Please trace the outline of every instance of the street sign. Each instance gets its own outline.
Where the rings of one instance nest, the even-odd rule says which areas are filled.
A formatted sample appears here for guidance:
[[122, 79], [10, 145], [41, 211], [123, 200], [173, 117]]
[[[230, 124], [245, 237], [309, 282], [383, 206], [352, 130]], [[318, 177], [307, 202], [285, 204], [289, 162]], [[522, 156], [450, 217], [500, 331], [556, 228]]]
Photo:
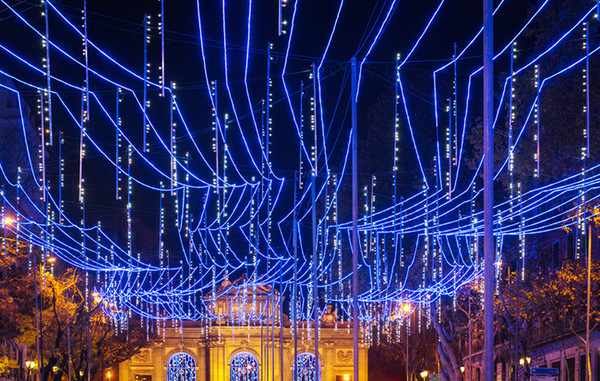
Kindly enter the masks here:
[[559, 375], [559, 369], [555, 368], [532, 368], [531, 371], [531, 375], [551, 375], [551, 376], [555, 375]]
[[441, 381], [441, 375], [439, 374], [432, 374], [430, 377], [430, 381]]
[[559, 381], [559, 376], [557, 375], [533, 375], [530, 377], [530, 381]]
[[531, 368], [531, 376], [530, 381], [559, 381], [559, 370], [556, 368]]

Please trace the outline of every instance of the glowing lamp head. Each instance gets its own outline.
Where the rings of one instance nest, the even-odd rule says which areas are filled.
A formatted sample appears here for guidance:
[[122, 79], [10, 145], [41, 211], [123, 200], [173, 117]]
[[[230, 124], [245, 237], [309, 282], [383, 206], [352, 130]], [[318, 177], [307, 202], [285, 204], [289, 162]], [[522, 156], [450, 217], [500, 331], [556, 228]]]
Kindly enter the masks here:
[[421, 372], [420, 375], [423, 378], [421, 379], [426, 379], [429, 374], [427, 370], [425, 370]]
[[8, 216], [4, 216], [2, 220], [3, 227], [4, 226], [10, 226], [14, 223], [14, 219], [12, 217]]
[[99, 303], [102, 299], [98, 293], [99, 292], [94, 292], [91, 294], [95, 303]]
[[344, 374], [343, 376], [343, 380], [345, 381], [349, 381], [350, 379], [350, 374]]
[[464, 373], [465, 372], [465, 368], [466, 367], [462, 366], [460, 368], [461, 373]]
[[404, 303], [402, 306], [402, 311], [406, 314], [410, 313], [412, 309], [412, 307], [410, 303]]

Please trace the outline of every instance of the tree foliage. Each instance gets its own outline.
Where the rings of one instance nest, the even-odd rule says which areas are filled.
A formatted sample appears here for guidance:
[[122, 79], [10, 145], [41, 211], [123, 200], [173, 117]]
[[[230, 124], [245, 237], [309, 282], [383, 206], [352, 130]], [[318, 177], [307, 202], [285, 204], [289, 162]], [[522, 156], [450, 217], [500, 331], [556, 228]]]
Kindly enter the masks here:
[[[514, 364], [520, 359], [531, 355], [535, 347], [549, 341], [559, 341], [564, 348], [566, 338], [576, 336], [585, 344], [587, 276], [587, 267], [585, 261], [567, 261], [555, 271], [530, 273], [523, 279], [521, 273], [509, 271], [499, 283], [494, 301], [495, 339], [496, 344], [501, 344], [495, 354], [496, 360]], [[471, 353], [477, 353], [483, 349], [483, 313], [480, 282], [476, 281], [465, 287], [456, 300], [456, 307], [451, 303], [446, 303], [442, 309], [443, 314], [441, 323], [434, 325], [440, 337], [440, 346], [439, 350], [442, 368], [447, 379], [460, 380], [460, 375], [457, 371], [458, 366], [468, 366], [469, 346], [469, 320], [471, 324]], [[592, 261], [590, 270], [591, 280], [590, 326], [593, 331], [600, 325], [600, 313], [597, 308], [600, 304], [600, 263]], [[469, 296], [471, 305], [470, 312], [468, 308]]]
[[13, 240], [7, 247], [6, 255], [0, 255], [0, 299], [6, 302], [0, 310], [0, 334], [4, 339], [2, 346], [5, 354], [0, 363], [0, 371], [11, 374], [15, 379], [26, 379], [25, 360], [38, 362], [36, 325], [35, 284], [37, 280], [40, 329], [40, 342], [43, 365], [41, 371], [43, 379], [68, 379], [70, 365], [72, 380], [86, 380], [89, 373], [93, 377], [112, 365], [125, 360], [136, 354], [152, 335], [132, 318], [128, 327], [117, 329], [116, 323], [102, 313], [102, 301], [93, 296], [93, 276], [82, 271], [58, 266], [53, 269], [49, 262], [33, 267], [32, 257], [41, 253], [22, 244], [18, 250]]

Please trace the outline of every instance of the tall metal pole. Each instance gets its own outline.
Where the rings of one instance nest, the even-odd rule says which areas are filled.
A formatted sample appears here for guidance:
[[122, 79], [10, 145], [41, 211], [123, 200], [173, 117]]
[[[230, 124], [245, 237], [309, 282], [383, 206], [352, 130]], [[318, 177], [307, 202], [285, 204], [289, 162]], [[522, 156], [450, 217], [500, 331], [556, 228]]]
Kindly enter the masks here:
[[406, 376], [406, 381], [409, 381], [409, 357], [408, 359], [409, 353], [409, 347], [408, 343], [409, 337], [409, 332], [408, 321], [409, 317], [407, 315], [406, 320], [406, 335], [405, 350]]
[[40, 325], [41, 315], [41, 309], [39, 305], [40, 303], [38, 296], [37, 273], [37, 262], [36, 260], [37, 254], [33, 253], [34, 280], [35, 304], [36, 310], [36, 347], [37, 351], [38, 371], [38, 381], [43, 381], [43, 368], [42, 345], [42, 334], [41, 330], [43, 326]]
[[318, 344], [319, 340], [319, 313], [318, 309], [319, 305], [318, 292], [318, 280], [317, 276], [318, 258], [317, 254], [318, 244], [316, 214], [316, 178], [318, 170], [317, 129], [318, 124], [316, 103], [317, 97], [316, 91], [317, 85], [316, 66], [313, 62], [313, 72], [314, 122], [314, 170], [312, 171], [311, 182], [312, 216], [312, 265], [313, 287], [314, 317], [314, 345], [316, 364], [317, 370], [315, 376], [316, 381], [320, 381], [320, 375], [319, 348]]
[[[294, 348], [293, 367], [293, 381], [297, 381], [297, 364], [298, 342], [297, 338], [298, 334], [297, 311], [297, 299], [296, 301], [298, 284], [297, 273], [297, 209], [294, 207], [293, 216], [293, 243], [294, 263], [293, 267], [294, 271], [293, 278], [293, 290], [291, 299], [293, 315]], [[294, 183], [294, 206], [296, 203], [297, 181], [297, 177], [295, 174]]]
[[[586, 361], [587, 372], [586, 373], [586, 381], [591, 381], [592, 379], [591, 367], [590, 348], [590, 303], [591, 281], [591, 249], [592, 227], [592, 223], [590, 222], [589, 226], [587, 256], [587, 296], [586, 311], [586, 339], [585, 343]], [[596, 365], [600, 367], [600, 364]]]
[[352, 299], [353, 343], [353, 362], [354, 376], [353, 381], [359, 381], [359, 352], [358, 333], [359, 329], [358, 296], [358, 233], [357, 229], [358, 211], [357, 166], [357, 102], [356, 98], [357, 88], [356, 58], [354, 56], [351, 61], [351, 106], [352, 136]]
[[495, 289], [495, 277], [494, 273], [495, 253], [493, 231], [493, 196], [494, 192], [493, 185], [494, 168], [493, 145], [493, 62], [493, 0], [483, 0], [483, 15], [484, 19], [483, 46], [483, 91], [484, 109], [483, 113], [484, 143], [484, 381], [494, 381], [494, 304], [493, 300]]

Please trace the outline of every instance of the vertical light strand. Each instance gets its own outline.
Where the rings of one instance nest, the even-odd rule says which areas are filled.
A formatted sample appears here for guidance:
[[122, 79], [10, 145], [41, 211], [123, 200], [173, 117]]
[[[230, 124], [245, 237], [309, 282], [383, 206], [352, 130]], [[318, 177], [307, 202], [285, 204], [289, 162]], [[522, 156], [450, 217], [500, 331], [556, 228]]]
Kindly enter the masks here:
[[[398, 203], [397, 196], [398, 163], [399, 141], [399, 115], [398, 108], [400, 100], [399, 87], [400, 63], [399, 65], [400, 57], [399, 52], [396, 56], [395, 67], [396, 69], [395, 73], [396, 77], [394, 87], [395, 91], [394, 106], [394, 128], [393, 163], [393, 193], [392, 197], [393, 201], [393, 224], [392, 247], [394, 262], [395, 263], [397, 255], [397, 223], [398, 219], [397, 214], [398, 213], [397, 208]], [[399, 266], [396, 275], [398, 280], [401, 266], [401, 262], [398, 261]]]
[[585, 52], [586, 58], [585, 66], [582, 70], [583, 89], [582, 90], [585, 96], [584, 106], [581, 108], [586, 119], [582, 133], [584, 141], [581, 150], [581, 160], [582, 162], [581, 173], [583, 184], [579, 191], [577, 225], [577, 237], [575, 258], [579, 259], [582, 248], [586, 241], [585, 238], [586, 231], [585, 226], [585, 216], [586, 212], [585, 208], [586, 178], [586, 172], [587, 158], [589, 158], [589, 115], [588, 111], [589, 103], [589, 93], [588, 80], [589, 76], [587, 70], [589, 67], [589, 53], [588, 22], [583, 22], [582, 27], [583, 31], [582, 40], [583, 38], [582, 48]]
[[[170, 95], [171, 99], [170, 100], [170, 159], [171, 163], [170, 167], [171, 187], [171, 193], [173, 195], [174, 189], [177, 184], [176, 146], [176, 123], [174, 120], [174, 113], [176, 105], [175, 102], [176, 97], [174, 93], [175, 87], [175, 83], [171, 82]], [[213, 129], [214, 127], [214, 121], [213, 123]]]
[[[16, 210], [17, 212], [15, 218], [16, 224], [16, 233], [15, 239], [16, 243], [15, 250], [17, 257], [20, 251], [19, 245], [20, 246], [19, 239], [20, 241], [20, 213], [17, 213], [20, 209], [20, 198], [21, 176], [21, 169], [20, 165], [17, 169], [17, 176], [16, 199]], [[59, 206], [60, 208], [60, 201]], [[60, 152], [59, 155], [60, 158]], [[60, 195], [59, 198], [60, 200]], [[6, 249], [5, 252], [6, 254]]]
[[122, 101], [122, 96], [121, 98], [122, 90], [118, 86], [116, 94], [116, 113], [115, 120], [116, 124], [115, 135], [115, 199], [120, 201], [120, 162], [121, 164], [120, 151], [121, 143], [120, 132], [122, 121], [120, 113], [120, 104]]
[[85, 92], [82, 95], [82, 109], [81, 111], [82, 115], [80, 128], [79, 151], [79, 201], [82, 202], [83, 200], [83, 161], [85, 153], [84, 136], [87, 122], [86, 121], [87, 116], [85, 111], [87, 102], [87, 96]]
[[448, 103], [446, 107], [446, 111], [448, 115], [448, 122], [446, 130], [446, 157], [448, 168], [446, 175], [446, 185], [448, 190], [446, 194], [447, 199], [450, 200], [451, 198], [452, 176], [452, 134], [452, 100], [451, 96], [448, 100]]
[[45, 98], [45, 102], [44, 106], [47, 110], [47, 119], [42, 123], [44, 126], [44, 122], [48, 122], [48, 131], [43, 126], [42, 130], [42, 134], [49, 133], [49, 145], [52, 146], [53, 144], [52, 122], [51, 85], [50, 56], [49, 24], [49, 18], [48, 5], [46, 0], [41, 0], [42, 4], [44, 7], [45, 29], [45, 34], [43, 38], [43, 45], [45, 48], [44, 68], [46, 69], [46, 86], [44, 90]]
[[[164, 188], [162, 180], [159, 185], [161, 189], [159, 199], [159, 236], [158, 238], [159, 242], [158, 246], [159, 250], [159, 267], [164, 270], [164, 244], [163, 240], [164, 228], [164, 218], [165, 216], [163, 203], [164, 201]], [[162, 286], [162, 275], [159, 281], [159, 285]]]
[[317, 79], [316, 66], [314, 62], [312, 64], [313, 94], [311, 100], [312, 105], [311, 109], [312, 113], [311, 118], [311, 129], [313, 133], [314, 138], [313, 145], [313, 172], [315, 176], [318, 172], [318, 167], [317, 163], [318, 159], [318, 155], [317, 150], [318, 150], [317, 139], [318, 134], [317, 131], [317, 121], [318, 123], [317, 114], [317, 98], [316, 94], [317, 88]]
[[41, 122], [39, 130], [41, 140], [40, 149], [40, 170], [41, 174], [40, 183], [42, 184], [41, 189], [41, 201], [46, 202], [46, 169], [45, 160], [46, 152], [45, 131], [45, 127], [46, 111], [47, 109], [44, 105], [44, 101], [45, 95], [42, 95], [40, 100], [41, 108]]
[[536, 145], [536, 152], [534, 155], [535, 165], [534, 174], [534, 178], [538, 179], [540, 175], [540, 120], [539, 109], [540, 103], [539, 99], [540, 93], [539, 85], [540, 73], [540, 67], [537, 63], [534, 67], [534, 85], [536, 92], [536, 98], [534, 108], [534, 120], [536, 128], [536, 132], [534, 138]]
[[457, 55], [457, 45], [455, 41], [453, 46], [454, 50], [453, 55], [454, 60], [453, 69], [454, 69], [453, 86], [453, 106], [454, 132], [454, 153], [453, 164], [456, 168], [458, 165], [458, 146], [459, 132], [457, 99], [458, 99], [458, 70], [457, 66], [458, 62]]
[[515, 107], [513, 103], [515, 96], [515, 84], [516, 80], [514, 68], [514, 61], [516, 57], [516, 42], [514, 42], [512, 46], [510, 61], [510, 95], [509, 100], [508, 141], [509, 168], [510, 178], [510, 209], [511, 221], [514, 204], [514, 157], [513, 134], [514, 134], [513, 127], [515, 120]]
[[[126, 207], [127, 229], [127, 250], [129, 265], [132, 266], [132, 219], [131, 215], [132, 207], [131, 199], [132, 193], [132, 178], [131, 174], [132, 156], [132, 149], [131, 145], [128, 145], [127, 158], [127, 203]], [[128, 274], [128, 281], [130, 276]], [[129, 287], [129, 280], [128, 285]]]
[[585, 43], [586, 61], [584, 77], [585, 81], [586, 104], [585, 108], [586, 122], [586, 136], [587, 140], [586, 153], [586, 158], [590, 158], [590, 137], [591, 133], [590, 128], [590, 78], [589, 55], [589, 22], [585, 22], [584, 30], [585, 36]]
[[160, 78], [161, 92], [161, 96], [164, 97], [165, 95], [165, 80], [166, 82], [165, 73], [165, 28], [164, 24], [165, 20], [165, 13], [164, 6], [165, 0], [159, 0], [161, 9], [159, 17], [158, 30], [159, 34], [161, 38], [161, 65], [160, 69], [161, 71]]
[[287, 0], [278, 0], [278, 36], [280, 36], [287, 33], [286, 29], [283, 29], [287, 26], [287, 22], [288, 21], [283, 18], [283, 12], [284, 8], [286, 8], [287, 4]]
[[[525, 267], [526, 253], [525, 230], [525, 218], [523, 214], [523, 208], [519, 206], [520, 221], [520, 225], [519, 223], [520, 228], [520, 232], [521, 264], [521, 281], [525, 281]], [[518, 192], [519, 204], [522, 205], [522, 189], [521, 182], [517, 182]]]
[[147, 96], [147, 90], [149, 86], [148, 79], [150, 73], [150, 69], [148, 61], [148, 46], [150, 42], [150, 38], [149, 34], [150, 30], [150, 16], [146, 14], [144, 16], [143, 29], [144, 27], [144, 53], [143, 90], [143, 110], [142, 108], [143, 116], [143, 152], [148, 152], [149, 149], [148, 136], [150, 128], [149, 121], [147, 115], [147, 110], [149, 103]]
[[302, 189], [302, 185], [303, 159], [302, 151], [303, 137], [304, 114], [303, 109], [304, 87], [303, 81], [300, 81], [300, 99], [299, 110], [300, 114], [299, 119], [300, 139], [299, 146], [299, 168], [297, 176], [298, 180], [298, 185], [299, 189]]
[[267, 89], [266, 126], [266, 143], [265, 152], [266, 160], [267, 198], [267, 247], [270, 247], [271, 243], [272, 225], [272, 199], [271, 190], [272, 186], [271, 179], [271, 152], [272, 130], [272, 123], [271, 110], [273, 105], [272, 90], [273, 83], [271, 75], [271, 63], [272, 59], [271, 54], [273, 47], [273, 43], [268, 43], [268, 50], [267, 81]]
[[82, 28], [83, 26], [84, 34], [82, 43], [83, 45], [83, 52], [85, 63], [85, 88], [86, 98], [85, 117], [86, 121], [89, 120], [90, 115], [89, 104], [89, 61], [88, 38], [88, 34], [87, 11], [87, 0], [84, 0], [84, 5], [82, 21], [83, 21]]

